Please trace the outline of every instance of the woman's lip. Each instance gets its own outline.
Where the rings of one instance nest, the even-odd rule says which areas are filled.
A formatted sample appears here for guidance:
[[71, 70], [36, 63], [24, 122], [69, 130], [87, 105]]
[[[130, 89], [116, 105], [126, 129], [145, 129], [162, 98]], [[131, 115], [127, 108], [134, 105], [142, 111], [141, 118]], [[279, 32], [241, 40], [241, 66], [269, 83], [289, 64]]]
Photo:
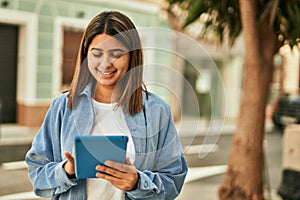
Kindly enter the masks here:
[[114, 73], [118, 70], [110, 71], [102, 71], [97, 69], [97, 72], [98, 70], [101, 74], [105, 75], [109, 75]]

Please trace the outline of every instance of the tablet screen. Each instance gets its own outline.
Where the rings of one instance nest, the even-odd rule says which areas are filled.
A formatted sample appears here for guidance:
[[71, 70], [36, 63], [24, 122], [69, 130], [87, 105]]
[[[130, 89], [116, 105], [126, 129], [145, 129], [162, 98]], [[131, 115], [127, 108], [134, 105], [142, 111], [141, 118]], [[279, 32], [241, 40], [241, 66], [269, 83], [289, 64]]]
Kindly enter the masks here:
[[96, 178], [96, 171], [95, 167], [99, 164], [104, 164], [106, 160], [110, 160], [118, 162], [125, 163], [126, 159], [126, 152], [128, 137], [123, 135], [117, 136], [116, 135], [112, 136], [93, 136], [87, 135], [89, 136], [76, 136], [74, 141], [75, 159], [75, 172], [77, 178]]

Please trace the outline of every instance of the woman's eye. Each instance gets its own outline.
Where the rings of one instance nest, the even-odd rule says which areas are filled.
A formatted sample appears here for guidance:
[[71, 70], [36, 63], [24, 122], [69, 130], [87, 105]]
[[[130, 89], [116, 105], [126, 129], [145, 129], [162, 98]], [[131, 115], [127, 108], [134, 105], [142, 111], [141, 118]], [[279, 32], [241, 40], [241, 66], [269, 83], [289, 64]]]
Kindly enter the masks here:
[[93, 56], [97, 58], [99, 58], [104, 54], [102, 53], [92, 53]]
[[113, 53], [112, 52], [111, 57], [115, 58], [119, 58], [123, 56], [123, 53]]

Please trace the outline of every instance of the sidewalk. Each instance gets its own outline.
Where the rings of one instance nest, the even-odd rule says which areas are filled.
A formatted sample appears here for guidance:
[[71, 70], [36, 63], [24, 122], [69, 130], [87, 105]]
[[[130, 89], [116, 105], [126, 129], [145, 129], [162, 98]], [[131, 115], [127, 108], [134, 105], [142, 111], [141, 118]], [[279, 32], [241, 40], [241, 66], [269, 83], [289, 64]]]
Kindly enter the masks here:
[[[179, 135], [181, 137], [199, 136], [207, 134], [207, 133], [212, 134], [218, 134], [227, 135], [227, 134], [231, 135], [235, 130], [236, 126], [235, 122], [224, 122], [221, 120], [210, 121], [197, 119], [198, 118], [191, 118], [185, 117], [180, 124], [176, 124]], [[40, 127], [32, 128], [26, 127], [15, 124], [0, 124], [0, 144], [6, 143], [10, 144], [15, 143], [13, 144], [26, 143], [30, 143], [38, 131]], [[271, 132], [273, 127], [271, 122], [266, 122], [266, 132]]]
[[[226, 161], [218, 162], [229, 155], [227, 153], [230, 146], [232, 134], [235, 130], [235, 124], [227, 122], [224, 126], [219, 122], [213, 122], [221, 126], [222, 133], [218, 143], [218, 148], [204, 159], [200, 160], [197, 154], [193, 154], [187, 155], [192, 162], [194, 158], [198, 158], [198, 165], [189, 165], [189, 173], [181, 193], [177, 200], [199, 199], [198, 198], [200, 194], [202, 200], [217, 200], [217, 190], [223, 180], [224, 174], [227, 168], [227, 164]], [[265, 188], [270, 188], [271, 192], [271, 199], [266, 194], [266, 200], [278, 200], [282, 199], [275, 193], [278, 187], [281, 179], [281, 134], [272, 132], [272, 124], [268, 123], [266, 126], [265, 150], [266, 148], [266, 169], [267, 175], [265, 182]], [[38, 131], [38, 128], [31, 128], [20, 126], [13, 124], [6, 124], [0, 126], [0, 145], [6, 145], [31, 144], [33, 138]], [[181, 138], [192, 137], [193, 139], [202, 138], [206, 135], [209, 124], [206, 122], [193, 119], [187, 119], [182, 122], [178, 128], [179, 134]], [[13, 192], [8, 195], [0, 195], [0, 199], [24, 199], [28, 194], [27, 199], [37, 199], [29, 189], [27, 193], [23, 190], [18, 192]], [[26, 180], [27, 172], [25, 163], [19, 163], [23, 169], [16, 172], [19, 173], [19, 180], [21, 175], [28, 185], [30, 183]], [[219, 129], [210, 129], [214, 131], [219, 131]], [[199, 147], [195, 145], [195, 146], [199, 153]], [[6, 164], [5, 167], [10, 166]]]
[[[265, 149], [265, 167], [263, 171], [265, 175], [264, 179], [265, 199], [268, 200], [281, 200], [281, 197], [277, 194], [277, 190], [279, 186], [281, 181], [281, 177], [282, 173], [281, 168], [282, 135], [277, 132], [267, 132], [264, 143]], [[218, 167], [211, 175], [185, 183], [182, 191], [178, 199], [179, 200], [197, 199], [210, 200], [218, 200], [217, 191], [219, 187], [223, 181], [225, 172], [224, 168], [222, 168], [226, 166], [214, 165], [210, 165], [207, 170], [203, 168], [201, 171], [208, 175], [209, 171], [213, 169], [213, 167]], [[222, 135], [218, 143], [218, 151], [211, 154], [206, 158], [201, 161], [201, 166], [206, 166], [207, 162], [209, 163], [213, 160], [220, 160], [228, 158], [227, 149], [223, 149], [230, 143], [227, 141], [231, 140], [231, 135]], [[189, 166], [189, 172], [193, 171], [198, 167]], [[193, 156], [187, 155], [187, 158], [191, 157], [190, 160], [198, 156]], [[217, 169], [221, 172], [224, 169], [223, 173], [218, 173]], [[193, 177], [198, 174], [193, 174], [192, 177]], [[220, 161], [217, 161], [219, 165]], [[196, 197], [202, 197], [200, 198], [194, 198]]]
[[3, 144], [19, 144], [30, 143], [33, 141], [32, 140], [38, 131], [38, 128], [30, 128], [22, 126], [15, 124], [0, 124], [0, 145]]

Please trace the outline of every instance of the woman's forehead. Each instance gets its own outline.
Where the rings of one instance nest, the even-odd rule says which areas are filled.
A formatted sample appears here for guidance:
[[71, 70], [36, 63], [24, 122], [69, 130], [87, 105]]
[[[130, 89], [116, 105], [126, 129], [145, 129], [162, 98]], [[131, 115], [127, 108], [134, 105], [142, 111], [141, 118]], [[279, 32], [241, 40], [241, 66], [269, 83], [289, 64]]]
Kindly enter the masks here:
[[118, 49], [122, 49], [127, 50], [127, 49], [123, 43], [119, 41], [116, 37], [103, 33], [101, 34], [99, 34], [94, 37], [89, 47], [89, 49], [95, 48], [105, 50], [109, 49], [113, 49], [117, 48]]

